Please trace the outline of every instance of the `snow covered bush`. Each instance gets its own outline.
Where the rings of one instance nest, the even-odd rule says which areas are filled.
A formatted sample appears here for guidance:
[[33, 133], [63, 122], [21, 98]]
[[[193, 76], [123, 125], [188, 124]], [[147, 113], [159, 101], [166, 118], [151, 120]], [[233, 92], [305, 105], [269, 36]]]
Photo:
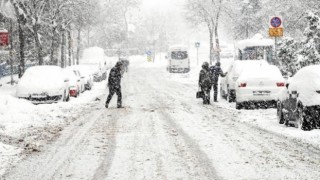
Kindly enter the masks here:
[[312, 12], [308, 12], [306, 18], [308, 25], [306, 29], [305, 30], [304, 34], [306, 38], [302, 43], [302, 48], [300, 53], [302, 56], [302, 58], [299, 63], [303, 67], [310, 65], [319, 64], [320, 64], [320, 17], [314, 13]]
[[284, 74], [282, 75], [290, 76], [294, 75], [300, 67], [298, 63], [298, 42], [296, 42], [293, 38], [287, 37], [288, 38], [284, 38], [279, 44], [278, 54], [278, 58], [281, 72]]

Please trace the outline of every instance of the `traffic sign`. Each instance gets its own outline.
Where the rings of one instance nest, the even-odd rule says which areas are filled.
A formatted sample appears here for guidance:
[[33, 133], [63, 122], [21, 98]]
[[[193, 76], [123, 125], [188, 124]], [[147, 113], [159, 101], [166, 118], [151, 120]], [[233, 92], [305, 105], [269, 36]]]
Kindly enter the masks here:
[[270, 23], [271, 27], [276, 28], [282, 27], [282, 18], [278, 17], [272, 17], [270, 21]]
[[196, 42], [195, 45], [196, 48], [199, 48], [201, 44], [199, 43], [201, 42]]
[[283, 32], [283, 28], [269, 28], [269, 36], [272, 37], [282, 37], [284, 33]]
[[0, 46], [8, 46], [9, 44], [9, 34], [7, 30], [0, 30]]

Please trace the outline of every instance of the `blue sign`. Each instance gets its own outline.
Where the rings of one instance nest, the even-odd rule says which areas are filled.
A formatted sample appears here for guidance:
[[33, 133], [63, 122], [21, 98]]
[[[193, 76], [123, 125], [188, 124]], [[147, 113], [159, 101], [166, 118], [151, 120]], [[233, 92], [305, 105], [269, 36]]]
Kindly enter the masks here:
[[195, 45], [196, 48], [199, 48], [200, 46], [200, 42], [196, 42]]
[[151, 57], [152, 53], [151, 51], [147, 51], [146, 53], [149, 57], [150, 55]]
[[281, 26], [282, 25], [282, 21], [281, 18], [277, 17], [274, 17], [272, 18], [270, 23], [272, 27], [277, 28]]

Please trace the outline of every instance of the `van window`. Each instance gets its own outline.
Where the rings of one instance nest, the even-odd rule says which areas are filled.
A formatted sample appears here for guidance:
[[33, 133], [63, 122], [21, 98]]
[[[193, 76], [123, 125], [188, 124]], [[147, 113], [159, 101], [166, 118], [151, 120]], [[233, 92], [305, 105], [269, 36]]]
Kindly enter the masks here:
[[176, 52], [171, 52], [171, 58], [173, 59], [182, 60], [188, 58], [188, 52], [186, 51], [174, 51]]

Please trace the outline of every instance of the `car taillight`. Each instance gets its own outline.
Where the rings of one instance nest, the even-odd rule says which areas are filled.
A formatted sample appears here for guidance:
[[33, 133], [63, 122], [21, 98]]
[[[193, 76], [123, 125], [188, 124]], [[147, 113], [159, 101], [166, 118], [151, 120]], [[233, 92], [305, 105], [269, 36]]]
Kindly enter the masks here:
[[247, 85], [247, 83], [240, 83], [239, 85], [240, 89], [242, 87], [246, 87]]
[[277, 84], [277, 87], [285, 87], [285, 83], [284, 82], [275, 83]]

